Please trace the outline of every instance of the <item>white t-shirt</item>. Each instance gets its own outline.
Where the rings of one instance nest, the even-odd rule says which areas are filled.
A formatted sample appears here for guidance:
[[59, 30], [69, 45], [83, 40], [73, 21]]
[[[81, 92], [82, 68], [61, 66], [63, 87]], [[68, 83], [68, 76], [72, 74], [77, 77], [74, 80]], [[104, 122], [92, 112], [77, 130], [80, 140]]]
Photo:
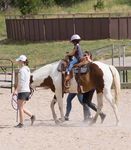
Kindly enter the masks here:
[[30, 92], [30, 86], [29, 88], [30, 80], [30, 70], [28, 66], [22, 66], [24, 67], [20, 68], [18, 75], [18, 85], [17, 90], [18, 88], [18, 93], [25, 92]]

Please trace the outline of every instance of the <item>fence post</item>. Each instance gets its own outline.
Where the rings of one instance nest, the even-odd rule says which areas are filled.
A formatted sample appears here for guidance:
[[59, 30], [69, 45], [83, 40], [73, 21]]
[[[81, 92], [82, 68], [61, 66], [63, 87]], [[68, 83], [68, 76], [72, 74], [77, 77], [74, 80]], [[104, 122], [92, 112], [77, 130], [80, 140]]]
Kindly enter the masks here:
[[112, 65], [114, 65], [114, 43], [112, 46]]
[[[128, 79], [127, 78], [127, 70], [124, 70], [123, 73], [123, 77], [124, 75], [123, 80], [125, 83]], [[125, 45], [123, 48], [123, 68], [125, 65]]]
[[76, 31], [76, 27], [75, 18], [75, 14], [73, 14], [73, 32], [75, 35]]

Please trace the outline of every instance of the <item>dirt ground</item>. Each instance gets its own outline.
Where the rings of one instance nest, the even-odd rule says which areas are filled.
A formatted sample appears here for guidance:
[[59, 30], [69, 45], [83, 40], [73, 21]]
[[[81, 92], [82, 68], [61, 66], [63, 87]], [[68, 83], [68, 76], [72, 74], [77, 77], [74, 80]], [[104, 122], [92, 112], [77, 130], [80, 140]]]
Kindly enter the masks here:
[[[0, 89], [0, 133], [0, 150], [130, 150], [131, 148], [131, 90], [121, 90], [121, 99], [119, 103], [119, 111], [121, 119], [120, 118], [121, 122], [120, 126], [115, 126], [115, 117], [112, 109], [108, 102], [104, 99], [104, 105], [103, 110], [107, 115], [105, 120], [103, 124], [100, 124], [100, 117], [94, 126], [90, 126], [86, 123], [83, 122], [83, 110], [76, 97], [73, 101], [73, 106], [72, 111], [70, 115], [70, 120], [65, 122], [59, 126], [54, 123], [51, 112], [50, 108], [50, 104], [53, 94], [50, 90], [45, 90], [41, 89], [35, 92], [31, 100], [27, 104], [27, 108], [36, 115], [36, 120], [33, 126], [30, 126], [30, 119], [25, 115], [25, 127], [20, 129], [13, 127], [17, 124], [16, 119], [16, 111], [12, 109], [11, 102], [11, 95], [10, 90], [6, 89]], [[64, 100], [64, 110], [65, 112], [66, 100], [66, 94]], [[56, 104], [57, 113], [60, 118], [58, 107]], [[96, 96], [94, 94], [93, 100], [95, 103]], [[94, 114], [94, 112], [91, 113]]]

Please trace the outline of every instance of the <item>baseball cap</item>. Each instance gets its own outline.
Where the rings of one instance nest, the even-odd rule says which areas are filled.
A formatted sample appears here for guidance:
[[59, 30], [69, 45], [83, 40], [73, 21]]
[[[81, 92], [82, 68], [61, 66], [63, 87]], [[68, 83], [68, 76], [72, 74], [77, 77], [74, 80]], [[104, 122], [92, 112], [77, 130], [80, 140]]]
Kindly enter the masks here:
[[16, 60], [17, 61], [26, 61], [27, 59], [28, 58], [24, 55], [20, 55]]

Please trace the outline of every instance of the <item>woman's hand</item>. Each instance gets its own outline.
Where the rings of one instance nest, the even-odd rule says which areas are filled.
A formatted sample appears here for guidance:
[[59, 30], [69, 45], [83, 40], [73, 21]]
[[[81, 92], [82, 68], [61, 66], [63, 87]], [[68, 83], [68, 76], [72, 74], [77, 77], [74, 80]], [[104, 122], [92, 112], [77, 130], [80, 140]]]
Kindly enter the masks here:
[[17, 95], [18, 93], [16, 89], [13, 93], [13, 95]]

